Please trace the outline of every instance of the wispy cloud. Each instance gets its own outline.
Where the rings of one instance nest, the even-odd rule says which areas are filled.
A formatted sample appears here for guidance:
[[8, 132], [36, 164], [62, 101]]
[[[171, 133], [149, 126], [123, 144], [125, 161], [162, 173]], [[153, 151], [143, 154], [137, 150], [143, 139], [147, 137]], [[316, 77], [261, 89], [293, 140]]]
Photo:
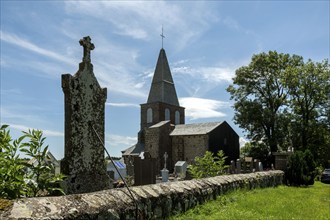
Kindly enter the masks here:
[[106, 105], [116, 107], [132, 107], [139, 108], [141, 107], [137, 104], [131, 103], [117, 103], [107, 102]]
[[9, 123], [5, 123], [3, 124], [8, 124], [10, 129], [11, 128], [20, 131], [26, 131], [34, 129], [37, 130], [37, 129], [43, 131], [43, 135], [47, 137], [63, 137], [64, 135], [64, 133], [62, 132], [50, 130], [39, 128], [35, 128], [24, 125]]
[[185, 113], [186, 117], [190, 118], [192, 120], [200, 119], [205, 118], [214, 118], [225, 117], [226, 115], [225, 113], [221, 112], [221, 109], [230, 107], [230, 103], [211, 99], [207, 99], [191, 97], [182, 97], [184, 98], [180, 98], [180, 105], [185, 107], [186, 108]]
[[115, 134], [110, 134], [112, 135], [106, 135], [106, 142], [110, 147], [111, 148], [119, 148], [124, 149], [129, 147], [136, 143], [137, 139], [137, 137], [124, 136]]
[[61, 54], [58, 54], [50, 50], [45, 49], [38, 46], [25, 39], [22, 38], [14, 34], [9, 33], [1, 31], [0, 30], [1, 41], [15, 45], [19, 47], [30, 51], [59, 61], [72, 65], [74, 65], [74, 63], [65, 57]]
[[147, 41], [154, 39], [155, 30], [159, 29], [162, 24], [163, 24], [167, 34], [171, 36], [176, 45], [176, 48], [183, 48], [193, 40], [197, 38], [212, 25], [210, 24], [217, 20], [212, 7], [202, 2], [192, 2], [189, 4], [184, 4], [184, 8], [180, 4], [182, 3], [171, 3], [164, 1], [159, 1], [155, 2], [151, 1], [144, 2], [134, 1], [98, 1], [94, 2], [82, 1], [65, 1], [67, 14], [83, 14], [98, 19], [101, 21], [109, 23], [113, 28], [113, 33], [120, 35], [127, 36], [136, 39]]
[[221, 83], [227, 83], [231, 82], [235, 74], [235, 69], [228, 67], [196, 67], [196, 68], [188, 66], [179, 66], [181, 67], [176, 67], [172, 68], [172, 72], [176, 74], [181, 74], [188, 75], [192, 77], [192, 79], [200, 79], [204, 81], [218, 84]]

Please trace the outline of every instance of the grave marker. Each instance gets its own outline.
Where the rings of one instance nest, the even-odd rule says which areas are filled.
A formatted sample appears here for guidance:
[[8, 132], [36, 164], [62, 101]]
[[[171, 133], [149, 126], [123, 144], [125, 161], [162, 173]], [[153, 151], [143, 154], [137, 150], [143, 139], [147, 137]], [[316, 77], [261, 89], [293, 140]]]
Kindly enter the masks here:
[[90, 52], [96, 47], [91, 43], [91, 39], [88, 35], [79, 41], [80, 45], [83, 46], [84, 55], [82, 61], [79, 65], [79, 69], [75, 75], [65, 74], [62, 75], [62, 88], [64, 93], [65, 101], [65, 154], [64, 158], [61, 162], [61, 170], [67, 176], [66, 187], [67, 194], [83, 193], [97, 191], [109, 188], [109, 178], [106, 171], [103, 146], [97, 136], [93, 131], [92, 126], [96, 129], [104, 144], [104, 125], [105, 103], [107, 96], [107, 88], [101, 88], [93, 72], [93, 66], [91, 62]]

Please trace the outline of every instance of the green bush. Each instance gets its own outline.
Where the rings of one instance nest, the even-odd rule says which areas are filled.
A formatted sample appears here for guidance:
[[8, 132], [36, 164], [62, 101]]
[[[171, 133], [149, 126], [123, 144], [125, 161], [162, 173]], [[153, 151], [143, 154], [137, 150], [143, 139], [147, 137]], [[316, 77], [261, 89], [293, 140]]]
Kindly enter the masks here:
[[[0, 151], [0, 197], [2, 198], [15, 199], [24, 196], [26, 197], [64, 194], [63, 190], [59, 187], [59, 183], [63, 180], [64, 176], [60, 174], [55, 175], [53, 163], [52, 165], [48, 159], [48, 146], [43, 146], [45, 138], [42, 135], [42, 131], [36, 130], [30, 130], [27, 132], [23, 132], [24, 135], [13, 141], [12, 141], [9, 130], [7, 130], [8, 125], [3, 125], [0, 129], [0, 142], [1, 146]], [[29, 164], [29, 160], [19, 159], [19, 152], [23, 152], [35, 162]], [[30, 140], [27, 142], [22, 142], [26, 138]]]
[[229, 167], [225, 164], [225, 159], [228, 157], [224, 156], [224, 155], [223, 151], [219, 151], [215, 157], [212, 152], [206, 151], [205, 155], [202, 157], [195, 157], [194, 162], [194, 164], [188, 166], [188, 170], [190, 174], [191, 174], [193, 178], [203, 178], [216, 176], [225, 174], [225, 170]]
[[306, 185], [313, 185], [316, 174], [315, 169], [316, 169], [316, 165], [312, 154], [309, 150], [304, 151], [306, 152], [298, 151], [296, 152], [289, 157], [288, 162], [287, 168], [285, 172], [285, 176], [286, 182], [289, 185], [297, 186]]

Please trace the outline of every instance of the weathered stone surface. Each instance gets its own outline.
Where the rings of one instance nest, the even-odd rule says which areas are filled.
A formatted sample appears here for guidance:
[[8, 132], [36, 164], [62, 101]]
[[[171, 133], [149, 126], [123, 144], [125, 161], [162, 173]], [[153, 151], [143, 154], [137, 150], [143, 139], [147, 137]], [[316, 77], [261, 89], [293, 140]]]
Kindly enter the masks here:
[[273, 187], [282, 184], [283, 175], [283, 171], [270, 171], [247, 174], [241, 174], [221, 176], [209, 178], [188, 181], [172, 182], [134, 187], [130, 188], [137, 202], [139, 210], [137, 211], [134, 201], [129, 196], [127, 189], [114, 189], [101, 191], [92, 193], [79, 194], [57, 197], [29, 198], [16, 200], [12, 208], [8, 211], [0, 213], [0, 218], [11, 219], [135, 219], [138, 212], [138, 219], [165, 219], [172, 215], [180, 213], [206, 201], [213, 199], [229, 191], [241, 188], [252, 189], [258, 187]]
[[101, 88], [93, 72], [93, 68], [90, 57], [90, 50], [94, 49], [94, 45], [90, 43], [90, 38], [86, 37], [80, 40], [80, 44], [84, 47], [84, 53], [83, 62], [80, 63], [78, 72], [73, 76], [66, 74], [62, 75], [62, 86], [65, 97], [65, 156], [61, 163], [61, 170], [67, 177], [67, 193], [78, 193], [91, 192], [109, 188], [109, 178], [106, 174], [106, 169], [104, 161], [104, 150], [97, 136], [92, 129], [92, 125], [98, 133], [104, 143], [104, 117], [105, 103], [107, 95], [107, 88]]

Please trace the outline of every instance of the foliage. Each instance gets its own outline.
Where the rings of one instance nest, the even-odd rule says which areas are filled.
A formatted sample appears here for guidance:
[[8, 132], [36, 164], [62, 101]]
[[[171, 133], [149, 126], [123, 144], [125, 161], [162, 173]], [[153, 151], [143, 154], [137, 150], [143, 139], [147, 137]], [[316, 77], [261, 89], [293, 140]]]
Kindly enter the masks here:
[[281, 186], [274, 188], [267, 188], [257, 189], [250, 191], [241, 190], [232, 192], [218, 197], [217, 199], [195, 207], [180, 215], [170, 218], [173, 220], [185, 219], [185, 220], [232, 219], [315, 219], [330, 219], [329, 209], [330, 193], [329, 195], [330, 186], [319, 182], [317, 182], [312, 186], [299, 188], [295, 187]]
[[294, 67], [289, 67], [286, 72], [283, 81], [287, 89], [290, 100], [290, 106], [293, 114], [291, 123], [292, 125], [292, 133], [295, 138], [292, 140], [292, 144], [295, 149], [300, 150], [309, 149], [314, 152], [314, 157], [318, 152], [318, 147], [324, 145], [329, 146], [330, 142], [329, 140], [330, 132], [329, 115], [326, 115], [330, 108], [329, 102], [330, 94], [330, 75], [329, 64], [327, 60], [315, 63], [309, 60], [307, 62], [300, 66], [293, 68]]
[[234, 102], [235, 113], [234, 120], [239, 126], [247, 131], [248, 138], [255, 142], [263, 141], [268, 146], [270, 152], [274, 152], [291, 148], [304, 151], [308, 148], [316, 159], [318, 164], [326, 166], [330, 153], [330, 83], [330, 66], [327, 59], [321, 62], [314, 62], [309, 59], [306, 63], [301, 56], [278, 53], [274, 50], [267, 53], [261, 53], [253, 56], [249, 65], [241, 67], [236, 70], [236, 75], [233, 79], [233, 84], [226, 88]]
[[0, 129], [0, 142], [1, 146], [0, 155], [0, 198], [11, 198], [13, 199], [25, 194], [24, 169], [24, 163], [19, 157], [18, 152], [21, 148], [21, 143], [23, 139], [22, 137], [16, 140], [14, 140], [12, 144], [10, 142], [12, 141], [9, 130], [6, 130], [9, 125], [2, 125]]
[[234, 109], [235, 107], [235, 113], [234, 120], [239, 124], [241, 128], [245, 129], [249, 132], [248, 137], [254, 141], [264, 140], [270, 148], [271, 152], [276, 152], [285, 132], [285, 128], [282, 123], [277, 123], [283, 117], [281, 109], [286, 103], [287, 94], [283, 85], [281, 82], [285, 71], [289, 66], [297, 66], [301, 61], [302, 57], [292, 56], [285, 54], [280, 54], [275, 51], [270, 51], [268, 54], [264, 53], [253, 55], [251, 63], [247, 66], [243, 66], [236, 70], [236, 75], [233, 79], [233, 85], [228, 86], [227, 90], [231, 95], [231, 99], [235, 100]]
[[194, 179], [195, 178], [203, 178], [216, 176], [225, 174], [225, 170], [229, 167], [225, 164], [225, 159], [228, 157], [224, 156], [224, 152], [220, 150], [214, 157], [212, 152], [206, 151], [205, 155], [202, 157], [195, 157], [194, 164], [188, 166], [188, 170]]
[[[31, 130], [22, 133], [25, 134], [12, 142], [7, 125], [2, 125], [0, 131], [0, 141], [1, 145], [0, 160], [0, 197], [12, 199], [24, 196], [28, 197], [32, 196], [55, 195], [64, 194], [63, 190], [59, 187], [59, 183], [63, 180], [64, 176], [60, 174], [59, 175], [55, 175], [53, 164], [49, 162], [48, 147], [49, 146], [43, 147], [45, 139], [42, 135], [42, 131], [36, 130]], [[28, 161], [19, 158], [19, 151], [24, 153], [32, 159]], [[23, 142], [24, 139], [28, 139], [28, 142]]]
[[289, 156], [287, 168], [285, 172], [285, 176], [286, 182], [289, 185], [297, 186], [304, 185], [313, 185], [316, 174], [315, 169], [316, 169], [316, 165], [312, 154], [309, 150], [304, 151], [306, 152], [298, 151]]
[[264, 167], [269, 167], [272, 165], [268, 163], [270, 162], [270, 151], [268, 146], [263, 142], [247, 142], [244, 147], [241, 148], [241, 155], [254, 158], [255, 159], [259, 159], [262, 163]]

